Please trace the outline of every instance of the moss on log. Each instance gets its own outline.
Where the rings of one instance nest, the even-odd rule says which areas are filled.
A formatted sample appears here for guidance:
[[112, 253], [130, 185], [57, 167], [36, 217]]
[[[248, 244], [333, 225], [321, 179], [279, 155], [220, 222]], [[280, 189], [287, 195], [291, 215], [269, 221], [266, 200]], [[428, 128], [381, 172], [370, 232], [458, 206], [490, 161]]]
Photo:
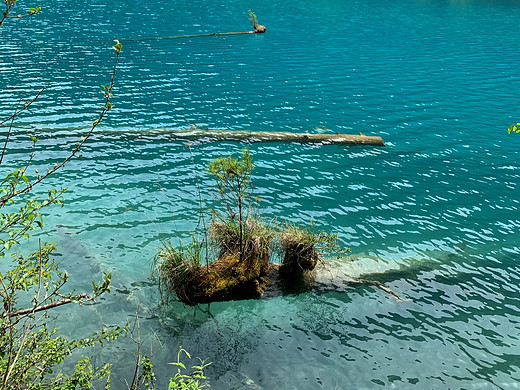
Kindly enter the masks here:
[[385, 146], [383, 139], [379, 136], [368, 136], [361, 134], [356, 135], [348, 134], [320, 134], [281, 132], [251, 131], [225, 130], [192, 128], [187, 130], [176, 130], [169, 132], [172, 136], [183, 139], [202, 140], [200, 139], [219, 140], [244, 141], [251, 142], [287, 142], [310, 143], [319, 143], [349, 145], [358, 145]]
[[239, 260], [239, 253], [225, 255], [207, 267], [203, 266], [197, 267], [186, 273], [185, 278], [182, 283], [175, 285], [175, 292], [179, 300], [185, 304], [190, 306], [203, 303], [209, 303], [219, 301], [225, 301], [257, 298], [261, 296], [265, 288], [267, 281], [265, 277], [267, 275], [269, 266], [269, 253], [264, 254], [261, 258], [252, 258], [242, 261]]

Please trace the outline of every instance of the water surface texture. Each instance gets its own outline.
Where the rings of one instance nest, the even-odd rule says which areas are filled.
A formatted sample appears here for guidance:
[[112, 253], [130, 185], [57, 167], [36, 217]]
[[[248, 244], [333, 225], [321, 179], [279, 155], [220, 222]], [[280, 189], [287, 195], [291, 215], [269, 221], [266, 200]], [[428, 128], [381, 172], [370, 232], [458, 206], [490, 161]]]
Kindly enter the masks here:
[[[0, 112], [3, 118], [11, 114], [20, 96], [26, 101], [45, 85], [48, 90], [15, 122], [13, 140], [1, 172], [18, 164], [30, 153], [27, 132], [39, 137], [35, 166], [41, 170], [66, 155], [96, 116], [102, 101], [100, 85], [109, 83], [113, 38], [124, 43], [114, 93], [115, 107], [77, 158], [45, 185], [68, 187], [65, 208], [49, 210], [44, 237], [58, 242], [57, 261], [71, 274], [71, 286], [84, 291], [101, 270], [113, 270], [113, 290], [96, 306], [60, 309], [65, 334], [84, 335], [104, 324], [123, 324], [140, 312], [143, 344], [152, 345], [161, 387], [165, 385], [179, 346], [214, 363], [207, 370], [213, 389], [369, 389], [383, 387], [408, 388], [517, 388], [520, 380], [520, 196], [519, 135], [507, 135], [507, 126], [520, 120], [518, 54], [520, 5], [517, 1], [427, 0], [222, 1], [218, 0], [124, 2], [48, 0], [39, 16], [8, 21], [0, 30]], [[243, 130], [358, 133], [383, 136], [387, 148], [271, 143], [250, 145], [256, 165], [255, 184], [265, 215], [303, 223], [314, 220], [318, 228], [336, 231], [342, 245], [351, 247], [354, 262], [337, 265], [349, 273], [371, 272], [405, 300], [401, 302], [374, 286], [348, 287], [340, 283], [268, 299], [221, 303], [196, 309], [177, 304], [161, 307], [156, 285], [148, 281], [150, 262], [163, 239], [186, 240], [198, 223], [199, 209], [195, 166], [205, 206], [214, 206], [212, 180], [203, 168], [218, 155], [238, 153], [245, 145], [232, 142], [203, 142], [189, 147], [169, 135], [169, 130], [194, 126]], [[114, 361], [114, 388], [124, 388], [123, 380], [130, 377], [135, 345], [128, 339], [103, 347], [95, 362]], [[254, 9], [268, 33], [220, 37], [170, 38], [177, 35], [248, 30], [247, 9]]]

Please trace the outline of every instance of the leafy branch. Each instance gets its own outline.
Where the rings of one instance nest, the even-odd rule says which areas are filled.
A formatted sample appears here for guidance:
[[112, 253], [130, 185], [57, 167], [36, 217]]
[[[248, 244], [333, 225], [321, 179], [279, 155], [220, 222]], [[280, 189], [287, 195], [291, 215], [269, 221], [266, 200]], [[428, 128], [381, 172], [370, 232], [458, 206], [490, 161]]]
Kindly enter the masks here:
[[[51, 255], [55, 249], [55, 244], [39, 242], [39, 249], [28, 255], [12, 252], [12, 266], [2, 268], [0, 275], [0, 302], [4, 310], [0, 315], [0, 389], [45, 388], [66, 389], [79, 387], [84, 388], [94, 380], [102, 377], [107, 378], [107, 389], [110, 381], [109, 365], [95, 370], [88, 360], [81, 360], [70, 377], [63, 374], [51, 375], [53, 367], [59, 364], [77, 348], [82, 348], [113, 339], [125, 332], [125, 328], [103, 329], [90, 337], [70, 341], [57, 335], [57, 328], [49, 329], [45, 321], [51, 309], [71, 303], [82, 304], [95, 301], [102, 294], [110, 291], [111, 273], [104, 273], [101, 282], [92, 282], [92, 294], [61, 291], [68, 280], [68, 274], [59, 270]], [[0, 213], [0, 257], [4, 257], [7, 251], [12, 250], [24, 239], [29, 239], [29, 231], [43, 228], [42, 209], [53, 204], [63, 204], [63, 195], [65, 188], [47, 190], [47, 198], [31, 197], [31, 191], [74, 158], [112, 107], [111, 100], [117, 66], [122, 46], [117, 40], [113, 47], [116, 53], [115, 62], [108, 87], [103, 86], [104, 103], [99, 114], [87, 133], [66, 157], [42, 174], [35, 170], [36, 177], [30, 179], [27, 174], [35, 155], [37, 139], [31, 135], [32, 151], [22, 167], [7, 174], [0, 182], [0, 209], [5, 212]], [[46, 88], [42, 88], [33, 98], [23, 104], [20, 98], [14, 111], [10, 116], [0, 122], [0, 126], [9, 126], [0, 157], [0, 166], [7, 152], [15, 119], [35, 102]], [[17, 0], [4, 0], [6, 8], [0, 20], [0, 27], [15, 5]], [[42, 11], [39, 7], [30, 9], [26, 16], [33, 15]]]
[[204, 374], [204, 369], [211, 364], [199, 359], [200, 363], [191, 367], [194, 371], [190, 374], [184, 374], [183, 371], [187, 369], [185, 364], [180, 361], [183, 354], [185, 354], [190, 360], [191, 358], [189, 353], [180, 346], [177, 356], [177, 361], [173, 363], [168, 363], [177, 367], [177, 371], [174, 377], [170, 379], [168, 390], [196, 390], [208, 387], [204, 381], [207, 379]]
[[6, 6], [6, 8], [4, 11], [0, 20], [0, 26], [2, 26], [6, 18], [22, 18], [28, 16], [32, 16], [37, 14], [41, 12], [41, 7], [37, 7], [29, 8], [29, 9], [25, 14], [11, 15], [10, 14], [12, 8], [16, 5], [17, 1], [18, 0], [3, 0]]

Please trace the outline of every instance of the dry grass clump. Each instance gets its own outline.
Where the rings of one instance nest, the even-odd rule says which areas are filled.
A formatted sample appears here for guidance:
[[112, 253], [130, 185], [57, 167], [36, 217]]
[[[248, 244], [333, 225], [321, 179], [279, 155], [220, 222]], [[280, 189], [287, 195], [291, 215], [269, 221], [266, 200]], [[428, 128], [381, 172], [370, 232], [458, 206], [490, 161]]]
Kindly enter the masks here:
[[242, 224], [242, 230], [238, 221], [226, 219], [214, 220], [210, 227], [210, 237], [213, 243], [218, 249], [217, 259], [221, 259], [227, 256], [233, 256], [246, 263], [251, 268], [253, 272], [263, 276], [267, 271], [269, 267], [269, 261], [271, 250], [271, 244], [275, 234], [274, 229], [270, 226], [261, 222], [257, 218], [249, 217]]
[[319, 254], [315, 246], [319, 242], [320, 236], [314, 233], [308, 228], [302, 228], [298, 226], [288, 224], [280, 235], [280, 247], [283, 254], [283, 260], [279, 271], [281, 275], [286, 276], [300, 274], [304, 271], [313, 271], [319, 260]]
[[264, 282], [263, 277], [268, 273], [271, 243], [274, 237], [274, 231], [271, 227], [249, 217], [243, 224], [242, 231], [243, 236], [242, 245], [239, 236], [240, 230], [236, 222], [227, 220], [221, 222], [213, 221], [209, 229], [212, 247], [217, 250], [216, 260], [207, 266], [202, 265], [203, 243], [194, 238], [192, 244], [175, 247], [169, 242], [164, 243], [155, 260], [158, 270], [160, 290], [165, 303], [174, 293], [181, 302], [190, 305], [232, 299], [243, 299], [259, 295], [262, 291]]
[[185, 301], [189, 295], [191, 281], [199, 276], [201, 271], [202, 242], [194, 237], [190, 245], [181, 245], [177, 247], [173, 246], [170, 241], [163, 242], [163, 247], [154, 258], [155, 268], [158, 274], [159, 288], [163, 300], [167, 302], [169, 298], [174, 292], [181, 301]]
[[312, 271], [320, 260], [320, 256], [325, 253], [335, 252], [338, 256], [350, 252], [350, 248], [344, 249], [339, 248], [337, 240], [337, 235], [322, 231], [315, 233], [309, 226], [302, 227], [294, 224], [286, 223], [279, 236], [279, 249], [283, 256], [282, 264], [279, 270], [280, 274], [285, 277], [293, 276], [297, 277], [305, 271]]

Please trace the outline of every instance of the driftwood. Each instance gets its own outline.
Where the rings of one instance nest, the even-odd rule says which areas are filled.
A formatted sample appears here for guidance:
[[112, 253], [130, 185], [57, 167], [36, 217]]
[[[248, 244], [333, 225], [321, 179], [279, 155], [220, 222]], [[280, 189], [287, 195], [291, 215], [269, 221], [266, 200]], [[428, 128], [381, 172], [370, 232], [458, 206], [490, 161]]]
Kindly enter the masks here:
[[176, 138], [194, 140], [199, 140], [203, 139], [216, 140], [244, 141], [251, 142], [288, 142], [311, 143], [319, 143], [349, 145], [360, 145], [385, 146], [383, 139], [378, 136], [366, 136], [361, 133], [357, 135], [345, 134], [319, 134], [280, 132], [224, 130], [212, 129], [203, 129], [195, 127], [187, 130], [174, 130], [167, 133]]
[[140, 38], [134, 39], [127, 39], [130, 41], [141, 41], [158, 40], [171, 39], [186, 38], [201, 37], [222, 36], [233, 35], [252, 34], [265, 33], [265, 26], [258, 26], [260, 27], [264, 27], [264, 29], [240, 32], [209, 33], [199, 34], [175, 35], [171, 36], [151, 37]]
[[258, 33], [262, 33], [265, 31], [261, 31], [253, 30], [255, 31], [235, 32], [215, 33], [200, 34], [180, 35], [167, 37], [170, 38], [186, 38], [199, 37], [220, 36], [232, 35], [251, 34]]

